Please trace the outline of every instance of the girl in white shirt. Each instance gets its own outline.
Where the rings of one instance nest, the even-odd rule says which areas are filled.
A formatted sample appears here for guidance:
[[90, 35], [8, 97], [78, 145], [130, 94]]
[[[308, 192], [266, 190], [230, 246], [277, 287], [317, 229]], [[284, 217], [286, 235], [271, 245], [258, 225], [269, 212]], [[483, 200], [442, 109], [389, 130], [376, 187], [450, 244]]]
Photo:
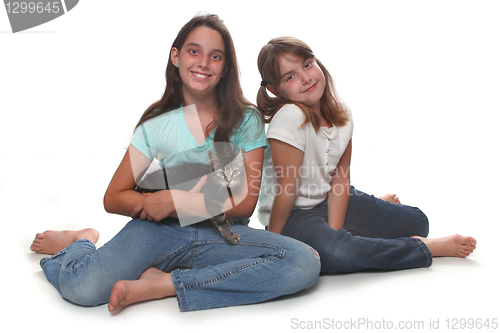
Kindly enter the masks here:
[[[257, 97], [257, 105], [269, 124], [267, 136], [271, 148], [266, 151], [264, 171], [259, 203], [259, 219], [270, 231], [296, 238], [315, 248], [321, 256], [322, 272], [341, 271], [345, 272], [375, 269], [401, 269], [430, 266], [434, 256], [447, 256], [466, 257], [475, 249], [476, 239], [457, 235], [434, 239], [425, 238], [428, 234], [428, 219], [418, 208], [401, 205], [395, 195], [387, 195], [381, 198], [376, 198], [355, 189], [350, 184], [350, 164], [352, 148], [352, 118], [350, 112], [340, 101], [335, 91], [330, 74], [303, 41], [289, 37], [280, 37], [272, 40], [262, 48], [258, 60], [259, 71], [262, 77], [261, 87]], [[276, 96], [271, 97], [267, 90]]]

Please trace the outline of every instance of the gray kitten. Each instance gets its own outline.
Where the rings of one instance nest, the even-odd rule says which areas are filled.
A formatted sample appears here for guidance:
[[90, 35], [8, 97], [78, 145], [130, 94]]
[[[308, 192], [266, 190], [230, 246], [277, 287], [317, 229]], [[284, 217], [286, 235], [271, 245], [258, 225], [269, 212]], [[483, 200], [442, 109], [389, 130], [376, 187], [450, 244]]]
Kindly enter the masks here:
[[206, 209], [210, 215], [212, 220], [219, 230], [228, 244], [235, 245], [241, 239], [240, 235], [232, 231], [231, 226], [233, 222], [227, 218], [223, 210], [223, 203], [229, 195], [232, 200], [232, 195], [231, 190], [238, 191], [246, 180], [244, 160], [245, 150], [241, 149], [233, 158], [221, 158], [212, 152], [208, 152], [210, 164], [192, 163], [178, 166], [171, 168], [164, 168], [145, 175], [138, 183], [135, 190], [141, 193], [154, 192], [164, 189], [178, 189], [187, 191], [196, 185], [200, 177], [207, 174], [207, 180], [201, 191], [204, 195]]

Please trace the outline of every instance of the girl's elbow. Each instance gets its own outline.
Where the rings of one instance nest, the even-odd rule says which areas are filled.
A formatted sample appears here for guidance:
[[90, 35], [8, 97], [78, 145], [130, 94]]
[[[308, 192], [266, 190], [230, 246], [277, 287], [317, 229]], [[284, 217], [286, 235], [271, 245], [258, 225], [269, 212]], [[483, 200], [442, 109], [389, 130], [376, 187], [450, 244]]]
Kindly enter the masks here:
[[257, 201], [254, 202], [252, 199], [252, 202], [246, 202], [244, 201], [239, 204], [235, 207], [232, 215], [236, 215], [233, 217], [242, 218], [250, 218], [253, 214], [256, 207]]
[[242, 215], [243, 218], [248, 218], [248, 219], [252, 216], [255, 209], [255, 207], [250, 207], [252, 208], [245, 208], [242, 213], [243, 217]]
[[109, 196], [106, 194], [105, 193], [103, 200], [103, 204], [104, 208], [107, 213], [113, 213], [113, 211]]
[[239, 205], [238, 207], [234, 207], [236, 208], [231, 212], [228, 213], [235, 216], [231, 216], [235, 218], [240, 218], [245, 219], [250, 218], [253, 214], [255, 207], [249, 207], [245, 205]]
[[103, 204], [104, 208], [107, 213], [116, 214], [117, 212], [115, 201], [113, 196], [106, 192], [103, 199]]

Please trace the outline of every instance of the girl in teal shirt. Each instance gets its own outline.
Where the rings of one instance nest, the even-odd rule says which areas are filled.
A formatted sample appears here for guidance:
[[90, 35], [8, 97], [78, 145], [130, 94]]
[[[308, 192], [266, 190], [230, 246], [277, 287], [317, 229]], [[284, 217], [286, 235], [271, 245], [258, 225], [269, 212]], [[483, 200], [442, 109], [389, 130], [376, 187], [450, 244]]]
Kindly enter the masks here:
[[[134, 218], [115, 237], [99, 249], [94, 247], [99, 235], [93, 228], [76, 231], [48, 231], [37, 235], [31, 249], [38, 253], [54, 254], [41, 260], [41, 266], [47, 278], [65, 299], [80, 305], [91, 306], [107, 303], [110, 312], [114, 314], [133, 302], [176, 296], [181, 311], [186, 311], [260, 302], [310, 287], [317, 281], [320, 268], [319, 256], [312, 248], [296, 240], [262, 230], [252, 229], [245, 223], [253, 212], [258, 198], [264, 151], [266, 143], [261, 118], [250, 103], [244, 98], [240, 86], [233, 42], [227, 29], [215, 15], [196, 16], [182, 28], [172, 46], [166, 73], [167, 84], [163, 97], [148, 108], [140, 119], [130, 145], [108, 188], [103, 202], [107, 212], [130, 216]], [[137, 181], [156, 158], [163, 166], [171, 164], [177, 165], [195, 160], [218, 144], [222, 143], [225, 148], [246, 149], [245, 164], [247, 191], [237, 194], [236, 206], [232, 207], [229, 201], [225, 203], [227, 217], [237, 220], [233, 230], [241, 235], [240, 243], [228, 245], [210, 220], [182, 227], [177, 217], [182, 214], [208, 218], [203, 194], [198, 191], [203, 184], [203, 178], [191, 191], [163, 190], [148, 195], [134, 191]]]

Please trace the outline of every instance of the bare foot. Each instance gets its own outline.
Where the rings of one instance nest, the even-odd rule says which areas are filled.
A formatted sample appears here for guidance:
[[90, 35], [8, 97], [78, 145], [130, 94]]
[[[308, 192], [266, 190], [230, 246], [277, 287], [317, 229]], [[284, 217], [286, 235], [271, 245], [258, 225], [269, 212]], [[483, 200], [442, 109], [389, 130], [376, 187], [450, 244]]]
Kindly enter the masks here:
[[396, 195], [397, 194], [385, 194], [385, 195], [378, 197], [378, 198], [391, 203], [396, 204], [401, 204], [400, 200], [399, 199]]
[[114, 315], [118, 313], [126, 307], [131, 304], [147, 300], [160, 299], [177, 295], [172, 281], [170, 273], [166, 273], [155, 268], [149, 268], [140, 276], [139, 280], [133, 281], [127, 281], [123, 280], [115, 283], [112, 289], [108, 308], [109, 312]]
[[458, 234], [445, 237], [432, 239], [425, 238], [418, 236], [413, 236], [413, 238], [419, 238], [426, 244], [430, 251], [433, 257], [459, 257], [464, 258], [471, 254], [476, 248], [477, 241], [472, 237], [459, 235]]
[[96, 244], [99, 238], [99, 234], [98, 231], [92, 228], [89, 228], [76, 231], [67, 230], [63, 231], [56, 231], [50, 230], [37, 234], [30, 248], [30, 250], [40, 254], [54, 254], [69, 246], [78, 239], [87, 239]]

